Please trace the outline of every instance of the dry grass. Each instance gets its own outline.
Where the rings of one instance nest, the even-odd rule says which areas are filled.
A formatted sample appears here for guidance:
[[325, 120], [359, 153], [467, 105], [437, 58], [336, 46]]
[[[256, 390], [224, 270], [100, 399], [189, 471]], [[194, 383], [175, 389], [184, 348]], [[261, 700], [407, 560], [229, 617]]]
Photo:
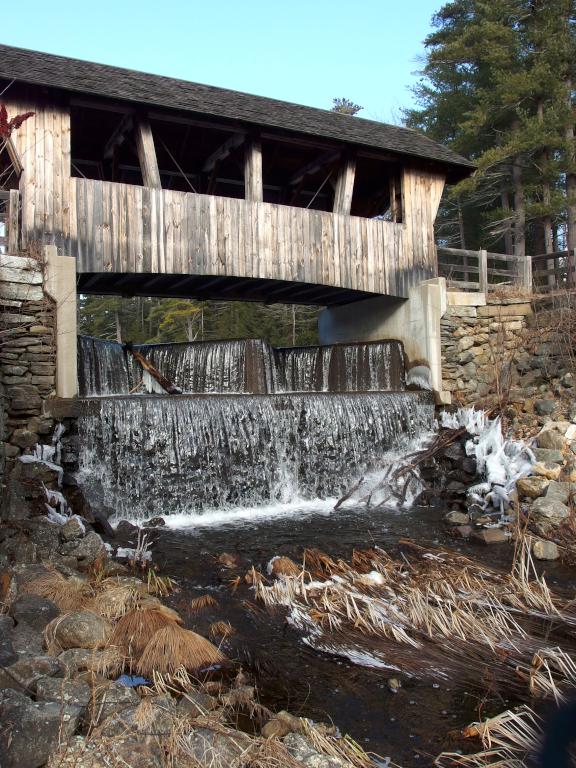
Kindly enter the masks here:
[[50, 569], [49, 572], [27, 582], [20, 587], [20, 591], [25, 594], [33, 594], [50, 600], [55, 603], [62, 612], [69, 612], [86, 608], [94, 597], [94, 590], [88, 582], [76, 577], [67, 578], [54, 569]]
[[439, 755], [433, 763], [439, 768], [456, 768], [460, 766], [467, 768], [525, 768], [528, 758], [534, 755], [539, 745], [541, 734], [541, 726], [539, 718], [529, 707], [523, 707], [516, 711], [506, 711], [497, 716], [479, 723], [474, 723], [464, 731], [464, 736], [480, 738], [483, 748], [481, 752], [466, 755], [446, 752]]
[[209, 628], [209, 633], [211, 638], [214, 639], [219, 637], [221, 638], [225, 638], [235, 635], [236, 631], [232, 625], [227, 621], [218, 621], [211, 624]]
[[89, 610], [91, 610], [108, 619], [118, 619], [123, 616], [134, 607], [139, 598], [139, 594], [133, 587], [120, 585], [108, 586], [94, 596], [87, 606]]
[[149, 609], [134, 608], [121, 617], [115, 627], [110, 640], [110, 645], [121, 648], [130, 659], [138, 659], [153, 635], [159, 630], [169, 626], [177, 625], [179, 618], [177, 614], [170, 609], [156, 606]]
[[209, 608], [213, 608], [219, 605], [218, 601], [210, 594], [204, 594], [200, 596], [195, 598], [190, 601], [190, 612], [195, 613], [199, 613]]
[[410, 674], [484, 688], [488, 684], [524, 699], [536, 694], [560, 699], [563, 688], [576, 686], [575, 640], [576, 606], [554, 595], [535, 569], [528, 540], [520, 540], [512, 573], [501, 573], [454, 553], [427, 550], [405, 541], [402, 559], [395, 560], [380, 549], [355, 552], [351, 563], [333, 559], [315, 549], [305, 552], [304, 568], [298, 576], [284, 577], [268, 585], [256, 580], [255, 593], [268, 607], [283, 606], [288, 610], [290, 623], [307, 635], [308, 642], [319, 650], [340, 655], [370, 666], [395, 665]]
[[291, 558], [284, 556], [279, 556], [270, 561], [268, 568], [269, 575], [282, 576], [298, 576], [303, 569], [295, 563]]
[[155, 671], [164, 674], [172, 674], [181, 667], [192, 673], [196, 673], [215, 665], [221, 665], [227, 660], [223, 653], [208, 640], [192, 631], [183, 629], [176, 624], [172, 623], [156, 631], [146, 646], [137, 665], [138, 673], [151, 677]]

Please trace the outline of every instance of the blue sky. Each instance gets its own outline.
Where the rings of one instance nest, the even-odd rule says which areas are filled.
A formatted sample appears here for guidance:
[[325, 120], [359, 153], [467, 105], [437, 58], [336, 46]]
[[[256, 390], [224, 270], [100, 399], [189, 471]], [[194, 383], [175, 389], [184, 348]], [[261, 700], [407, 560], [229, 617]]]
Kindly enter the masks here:
[[429, 30], [431, 15], [442, 6], [442, 0], [358, 0], [354, 3], [337, 0], [283, 0], [219, 0], [140, 0], [100, 0], [96, 2], [73, 0], [32, 1], [3, 4], [0, 42], [191, 80], [329, 109], [332, 97], [345, 96], [364, 106], [361, 116], [396, 123], [400, 108], [412, 102], [408, 87], [415, 82], [423, 40]]

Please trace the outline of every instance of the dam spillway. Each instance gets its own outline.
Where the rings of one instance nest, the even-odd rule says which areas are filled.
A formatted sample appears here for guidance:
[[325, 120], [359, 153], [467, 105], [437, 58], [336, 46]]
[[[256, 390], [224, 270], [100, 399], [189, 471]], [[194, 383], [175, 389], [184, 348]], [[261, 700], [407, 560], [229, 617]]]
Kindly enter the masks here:
[[[78, 425], [81, 446], [78, 479], [91, 498], [113, 510], [116, 516], [144, 520], [156, 515], [199, 514], [208, 509], [245, 507], [337, 497], [361, 476], [375, 469], [384, 452], [432, 429], [433, 403], [430, 392], [405, 391], [403, 346], [397, 341], [274, 350], [260, 340], [179, 344], [140, 345], [137, 349], [184, 391], [184, 395], [149, 395], [141, 391], [142, 370], [121, 345], [88, 338], [80, 338], [79, 378], [83, 397]], [[140, 386], [140, 394], [129, 394]]]

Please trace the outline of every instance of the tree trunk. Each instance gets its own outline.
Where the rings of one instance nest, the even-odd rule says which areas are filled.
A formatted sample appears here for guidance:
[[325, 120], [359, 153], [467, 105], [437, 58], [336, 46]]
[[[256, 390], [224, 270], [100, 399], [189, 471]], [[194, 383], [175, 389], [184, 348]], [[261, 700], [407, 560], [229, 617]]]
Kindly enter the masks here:
[[[542, 179], [542, 200], [543, 204], [547, 210], [543, 216], [541, 222], [543, 241], [544, 253], [548, 254], [554, 251], [552, 218], [550, 213], [551, 197], [551, 189], [550, 182], [548, 178], [549, 164], [549, 152], [547, 148], [541, 153], [540, 160]], [[537, 111], [539, 122], [544, 124], [544, 104], [539, 100]], [[549, 286], [554, 286], [556, 281], [554, 273], [547, 276], [547, 282]], [[546, 261], [548, 271], [554, 269], [555, 261], [553, 259]]]
[[513, 235], [510, 216], [511, 215], [509, 194], [508, 189], [504, 186], [501, 187], [501, 205], [506, 217], [506, 220], [504, 224], [504, 245], [506, 254], [513, 254]]
[[[520, 155], [513, 157], [512, 166], [512, 178], [514, 205], [514, 255], [523, 260], [525, 256], [526, 250], [525, 246], [526, 240], [526, 233], [525, 229], [526, 223], [525, 197], [524, 192], [522, 163]], [[514, 131], [519, 130], [519, 123], [516, 121], [513, 126]]]
[[[574, 251], [576, 248], [576, 156], [574, 126], [571, 116], [566, 129], [567, 164], [566, 183], [567, 213], [567, 246], [568, 254], [567, 265], [568, 269], [567, 278], [568, 287], [574, 284], [573, 270], [574, 266]], [[565, 81], [568, 105], [570, 110], [572, 110], [572, 82], [570, 77], [567, 77]]]
[[122, 343], [122, 330], [121, 325], [120, 314], [118, 309], [116, 309], [114, 315], [115, 313], [116, 342]]

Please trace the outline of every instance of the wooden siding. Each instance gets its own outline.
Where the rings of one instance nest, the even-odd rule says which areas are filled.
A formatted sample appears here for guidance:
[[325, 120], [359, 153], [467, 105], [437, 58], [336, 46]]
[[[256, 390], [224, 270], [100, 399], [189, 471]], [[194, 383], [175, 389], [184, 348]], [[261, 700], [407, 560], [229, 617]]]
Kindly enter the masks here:
[[13, 133], [12, 139], [24, 168], [20, 180], [20, 189], [22, 201], [22, 248], [32, 243], [57, 245], [62, 255], [71, 255], [70, 230], [71, 217], [70, 206], [70, 119], [69, 108], [55, 103], [50, 104], [34, 96], [33, 90], [27, 100], [11, 101], [8, 91], [6, 105], [10, 117], [29, 111], [36, 113], [24, 122], [20, 128]]
[[414, 277], [418, 280], [435, 275], [435, 264], [424, 261], [434, 255], [426, 242], [412, 256], [404, 244], [408, 229], [401, 224], [272, 204], [83, 179], [72, 179], [72, 210], [76, 213], [71, 225], [79, 273], [118, 272], [228, 276], [304, 282], [405, 297]]

